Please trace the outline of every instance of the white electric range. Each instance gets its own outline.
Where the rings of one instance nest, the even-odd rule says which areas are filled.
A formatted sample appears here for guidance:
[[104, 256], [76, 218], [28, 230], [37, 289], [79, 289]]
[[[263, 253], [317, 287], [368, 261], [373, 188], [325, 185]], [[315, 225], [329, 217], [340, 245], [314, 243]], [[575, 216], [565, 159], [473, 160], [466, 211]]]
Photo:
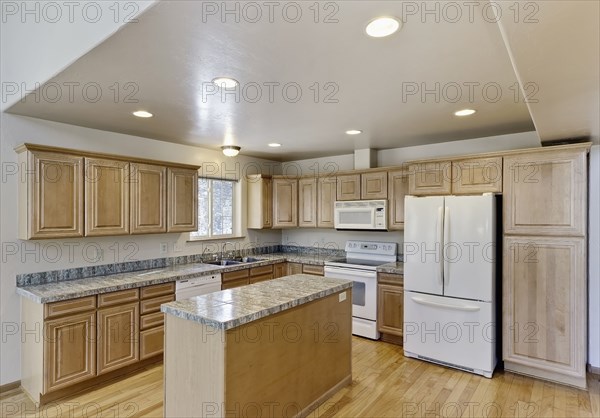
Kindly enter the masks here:
[[397, 261], [397, 244], [388, 242], [357, 241], [351, 240], [345, 244], [346, 258], [325, 262], [325, 277], [338, 278], [353, 280], [352, 299], [352, 313], [353, 317], [352, 334], [378, 340], [379, 336], [377, 324], [377, 267], [384, 264]]

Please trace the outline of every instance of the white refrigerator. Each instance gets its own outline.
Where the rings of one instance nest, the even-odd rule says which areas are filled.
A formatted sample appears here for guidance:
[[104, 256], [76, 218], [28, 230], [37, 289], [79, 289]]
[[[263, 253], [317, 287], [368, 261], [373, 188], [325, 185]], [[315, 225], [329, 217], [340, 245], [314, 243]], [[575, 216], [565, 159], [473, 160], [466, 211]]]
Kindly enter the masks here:
[[444, 196], [422, 197], [406, 196], [405, 203], [404, 259], [404, 355], [491, 377], [497, 362], [496, 349], [496, 285], [495, 280], [496, 226], [495, 198], [491, 193], [477, 196]]

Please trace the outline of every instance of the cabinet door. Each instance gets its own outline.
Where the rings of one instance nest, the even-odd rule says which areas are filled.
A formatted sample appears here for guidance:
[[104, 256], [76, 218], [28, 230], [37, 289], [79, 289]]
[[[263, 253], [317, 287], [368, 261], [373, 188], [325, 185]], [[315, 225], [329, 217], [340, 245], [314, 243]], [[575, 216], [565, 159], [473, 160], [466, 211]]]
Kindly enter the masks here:
[[443, 162], [439, 162], [412, 164], [409, 167], [409, 194], [417, 196], [436, 195], [446, 195], [451, 193], [451, 162], [447, 161]]
[[96, 375], [96, 353], [95, 328], [96, 316], [95, 312], [89, 312], [44, 322], [44, 366], [46, 370], [44, 374], [44, 393], [64, 387], [89, 379]]
[[249, 283], [249, 278], [247, 277], [245, 278], [244, 278], [223, 282], [221, 288], [222, 290], [234, 288], [246, 285], [250, 284]]
[[302, 264], [300, 263], [293, 263], [289, 262], [291, 263], [287, 263], [287, 270], [288, 268], [287, 274], [290, 275], [298, 274], [302, 274]]
[[335, 177], [323, 177], [318, 179], [317, 192], [317, 228], [334, 228], [334, 211], [337, 189], [337, 181]]
[[120, 161], [101, 159], [85, 158], [85, 236], [121, 235], [129, 233], [129, 163]]
[[381, 332], [401, 337], [403, 334], [403, 304], [404, 294], [402, 286], [379, 284], [378, 287], [378, 330]]
[[397, 230], [404, 229], [404, 199], [408, 192], [408, 173], [404, 170], [396, 170], [388, 173], [388, 184], [389, 190], [388, 194], [389, 198], [389, 205], [388, 209], [389, 213], [388, 229], [393, 230]]
[[298, 223], [297, 203], [298, 197], [298, 181], [294, 179], [273, 179], [273, 200], [274, 204], [273, 215], [273, 227], [276, 228], [297, 227]]
[[197, 170], [192, 169], [172, 168], [167, 168], [167, 232], [192, 232], [198, 230], [198, 177]]
[[387, 199], [388, 195], [388, 175], [386, 171], [377, 172], [365, 173], [361, 175], [361, 199]]
[[164, 326], [161, 326], [149, 329], [140, 332], [140, 360], [142, 360], [162, 354], [164, 350]]
[[272, 179], [268, 178], [264, 178], [262, 181], [262, 204], [261, 206], [263, 210], [263, 228], [271, 228], [273, 224], [273, 190]]
[[288, 274], [287, 273], [287, 263], [278, 263], [274, 265], [274, 278], [278, 278], [283, 277]]
[[482, 158], [465, 160], [452, 162], [452, 194], [471, 194], [494, 193], [502, 193], [502, 157], [495, 157], [493, 158]]
[[353, 175], [343, 175], [337, 176], [337, 200], [341, 201], [356, 200], [360, 200], [361, 196], [361, 181], [360, 174]]
[[549, 152], [542, 152], [508, 157], [504, 158], [504, 234], [537, 235], [555, 235], [584, 236], [586, 231], [587, 181], [587, 170], [586, 153], [581, 151], [563, 151]]
[[162, 166], [134, 163], [130, 163], [130, 170], [131, 234], [155, 233], [166, 232], [166, 167]]
[[139, 325], [139, 302], [135, 302], [127, 304], [98, 310], [98, 354], [97, 358], [98, 364], [98, 374], [105, 373], [139, 361], [139, 341], [138, 337]]
[[503, 293], [503, 352], [506, 370], [514, 370], [513, 364], [530, 367], [527, 373], [566, 383], [585, 386], [586, 342], [586, 290], [585, 245], [584, 238], [544, 237], [529, 236], [525, 237], [508, 237], [504, 238]]
[[273, 189], [272, 180], [261, 175], [247, 175], [247, 228], [252, 229], [272, 228], [273, 224], [273, 199], [272, 195]]
[[298, 227], [308, 227], [315, 228], [317, 225], [317, 182], [316, 178], [305, 178], [299, 180], [298, 185], [299, 189], [298, 216]]
[[82, 237], [84, 229], [83, 224], [84, 215], [83, 211], [84, 187], [84, 165], [82, 157], [43, 152], [27, 152], [21, 155], [28, 160], [27, 164], [33, 175], [27, 175], [27, 182], [22, 183], [22, 187], [27, 189], [20, 192], [20, 239]]

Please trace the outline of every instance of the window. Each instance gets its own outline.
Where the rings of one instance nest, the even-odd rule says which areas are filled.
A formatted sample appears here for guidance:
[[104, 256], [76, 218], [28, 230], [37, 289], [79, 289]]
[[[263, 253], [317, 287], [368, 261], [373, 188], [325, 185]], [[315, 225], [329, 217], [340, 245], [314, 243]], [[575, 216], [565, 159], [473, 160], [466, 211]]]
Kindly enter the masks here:
[[190, 234], [190, 239], [224, 238], [233, 236], [235, 231], [234, 218], [236, 181], [226, 180], [199, 178], [198, 185], [198, 231]]

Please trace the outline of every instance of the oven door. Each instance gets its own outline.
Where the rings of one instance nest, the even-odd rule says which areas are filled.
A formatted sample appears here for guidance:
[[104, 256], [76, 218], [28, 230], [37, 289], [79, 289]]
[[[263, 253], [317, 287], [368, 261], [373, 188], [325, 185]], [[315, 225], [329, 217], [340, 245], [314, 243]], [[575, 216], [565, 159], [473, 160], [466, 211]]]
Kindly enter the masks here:
[[352, 296], [352, 316], [362, 318], [367, 320], [376, 321], [377, 315], [377, 277], [375, 271], [371, 271], [339, 267], [325, 266], [324, 272], [326, 277], [345, 279], [353, 281]]

